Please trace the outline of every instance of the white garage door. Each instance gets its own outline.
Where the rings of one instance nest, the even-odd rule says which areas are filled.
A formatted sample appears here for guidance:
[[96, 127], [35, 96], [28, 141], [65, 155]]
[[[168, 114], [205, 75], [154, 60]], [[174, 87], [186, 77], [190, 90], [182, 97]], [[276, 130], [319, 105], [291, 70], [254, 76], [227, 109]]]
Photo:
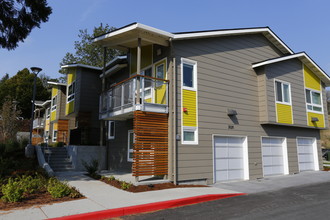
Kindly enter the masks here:
[[299, 170], [301, 171], [316, 170], [317, 168], [316, 162], [317, 160], [317, 155], [315, 139], [313, 138], [297, 138], [298, 162], [299, 160]]
[[264, 176], [277, 175], [281, 175], [285, 174], [285, 165], [284, 148], [283, 150], [285, 138], [262, 137], [262, 152], [263, 172]]
[[214, 138], [214, 149], [215, 181], [217, 182], [221, 181], [236, 180], [240, 180], [245, 179], [244, 167], [247, 169], [244, 165], [244, 146], [246, 141], [246, 137], [222, 137], [219, 136]]

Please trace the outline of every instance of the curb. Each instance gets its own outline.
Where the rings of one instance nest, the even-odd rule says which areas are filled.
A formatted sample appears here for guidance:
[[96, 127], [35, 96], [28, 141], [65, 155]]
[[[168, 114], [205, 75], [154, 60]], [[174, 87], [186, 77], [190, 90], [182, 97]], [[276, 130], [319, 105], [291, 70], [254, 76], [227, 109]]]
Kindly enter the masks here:
[[179, 199], [165, 201], [145, 204], [126, 207], [111, 209], [93, 212], [74, 215], [55, 218], [50, 219], [57, 220], [77, 220], [75, 219], [84, 220], [99, 220], [107, 218], [120, 217], [120, 216], [136, 214], [147, 212], [155, 211], [172, 208], [195, 204], [210, 201], [243, 195], [247, 195], [244, 193], [233, 193], [231, 194], [214, 194], [191, 197]]

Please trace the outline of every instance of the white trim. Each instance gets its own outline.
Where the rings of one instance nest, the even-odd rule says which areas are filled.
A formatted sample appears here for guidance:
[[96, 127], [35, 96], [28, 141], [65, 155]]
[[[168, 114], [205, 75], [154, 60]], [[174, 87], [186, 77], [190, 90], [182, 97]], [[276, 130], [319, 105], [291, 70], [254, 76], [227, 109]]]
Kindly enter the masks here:
[[[76, 84], [76, 80], [75, 80], [69, 85], [67, 85], [66, 98], [66, 102], [67, 104], [75, 100], [75, 92]], [[73, 85], [74, 83], [74, 86], [73, 91], [71, 95], [69, 95], [69, 87]], [[74, 97], [70, 100], [69, 99], [69, 98], [73, 97], [72, 96]]]
[[[57, 142], [57, 140], [58, 130], [53, 130], [52, 142]], [[56, 140], [55, 137], [55, 131], [56, 133]]]
[[215, 171], [216, 173], [215, 158], [215, 137], [233, 137], [244, 138], [243, 147], [243, 156], [244, 176], [244, 180], [249, 180], [249, 165], [248, 146], [248, 136], [232, 135], [213, 134], [212, 135], [212, 146], [213, 164], [213, 183], [216, 183], [216, 178]]
[[[108, 70], [105, 72], [106, 77], [107, 75], [115, 73], [124, 68], [128, 66], [128, 64], [116, 64], [116, 65], [112, 67]], [[103, 72], [99, 77], [102, 78], [103, 76]]]
[[[197, 61], [189, 60], [191, 59], [181, 58], [181, 85], [182, 89], [190, 90], [195, 91], [197, 91]], [[183, 65], [184, 63], [190, 65], [194, 66], [193, 67], [193, 87], [184, 86], [183, 83]]]
[[129, 162], [133, 162], [133, 158], [130, 158], [129, 156], [131, 151], [132, 152], [133, 154], [134, 150], [132, 147], [132, 150], [130, 150], [130, 134], [133, 134], [133, 143], [135, 143], [135, 135], [133, 130], [128, 130], [128, 138], [127, 153], [127, 161]]
[[106, 68], [107, 67], [112, 64], [118, 60], [122, 60], [127, 59], [127, 56], [125, 55], [121, 56], [117, 56], [106, 64]]
[[67, 64], [69, 65], [65, 65], [61, 66], [61, 69], [69, 68], [80, 67], [92, 69], [98, 70], [102, 70], [104, 68], [92, 66], [91, 65], [79, 64]]
[[98, 37], [93, 40], [93, 42], [95, 42], [103, 40], [107, 38], [113, 37], [117, 35], [123, 34], [123, 33], [131, 31], [136, 29], [137, 30], [139, 29], [143, 31], [147, 31], [151, 32], [155, 34], [162, 35], [163, 37], [172, 38], [174, 37], [174, 34], [158, 29], [142, 24], [138, 23], [134, 23], [134, 24], [128, 26], [111, 32], [102, 36]]
[[303, 54], [305, 53], [299, 53], [295, 54], [282, 57], [272, 59], [264, 61], [258, 63], [252, 64], [252, 68], [256, 68], [262, 66], [271, 64], [287, 60], [297, 58], [305, 55]]
[[[111, 140], [115, 139], [115, 121], [108, 121], [108, 139]], [[112, 133], [111, 130], [111, 124], [113, 124], [113, 136], [109, 135]]]
[[[283, 104], [292, 106], [291, 88], [291, 83], [281, 80], [274, 78], [274, 82], [275, 96], [275, 102], [281, 104]], [[281, 83], [282, 95], [281, 93], [282, 97], [282, 100], [284, 100], [284, 95], [283, 90], [284, 92], [283, 85], [283, 84], [287, 84], [289, 88], [289, 102], [281, 101], [277, 101], [276, 97], [277, 95], [277, 91], [276, 93], [277, 88], [276, 85], [276, 81]]]
[[314, 165], [314, 171], [319, 171], [319, 162], [317, 146], [317, 139], [314, 137], [309, 137], [297, 136], [296, 139], [297, 154], [298, 160], [298, 164], [299, 172], [302, 172], [300, 168], [299, 154], [298, 145], [298, 140], [299, 138], [304, 139], [313, 139], [313, 143], [312, 145]]
[[[51, 102], [51, 106], [50, 109], [51, 107], [51, 112], [52, 112], [56, 111], [57, 107], [58, 97], [57, 93], [56, 95], [52, 97]], [[55, 100], [56, 102], [54, 106], [53, 100], [53, 99], [57, 99]], [[53, 108], [54, 107], [54, 110]]]
[[283, 169], [284, 175], [288, 175], [289, 173], [288, 157], [287, 146], [287, 139], [286, 137], [272, 136], [261, 136], [260, 139], [261, 147], [262, 165], [263, 175], [265, 178], [264, 172], [264, 168], [263, 153], [263, 144], [262, 139], [265, 138], [272, 138], [281, 139], [283, 140], [282, 143], [283, 162]]
[[[305, 88], [304, 92], [305, 94], [305, 101], [306, 107], [305, 105], [306, 111], [307, 112], [309, 112], [319, 114], [324, 114], [324, 110], [323, 101], [322, 91], [317, 90], [306, 87]], [[320, 105], [316, 104], [313, 104], [312, 100], [312, 96], [310, 92], [310, 96], [311, 102], [310, 104], [308, 103], [307, 102], [306, 90], [310, 90], [312, 92], [319, 93], [320, 95], [321, 104]], [[312, 106], [319, 107], [323, 110], [319, 111], [316, 111], [308, 109], [307, 105], [312, 105], [310, 106], [314, 107]], [[307, 119], [308, 121], [308, 117], [307, 115]]]

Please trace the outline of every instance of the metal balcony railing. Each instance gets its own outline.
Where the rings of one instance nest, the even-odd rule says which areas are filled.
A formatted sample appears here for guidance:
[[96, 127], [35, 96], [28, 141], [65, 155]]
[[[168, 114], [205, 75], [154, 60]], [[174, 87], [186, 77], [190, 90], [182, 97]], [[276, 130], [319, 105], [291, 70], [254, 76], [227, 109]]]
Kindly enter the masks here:
[[44, 126], [45, 121], [44, 118], [37, 118], [33, 120], [33, 129], [39, 128], [43, 128]]
[[109, 118], [120, 115], [126, 114], [136, 110], [165, 113], [168, 113], [168, 80], [161, 79], [140, 75], [136, 75], [121, 82], [113, 86], [108, 90], [102, 93], [100, 97], [100, 119], [104, 119]]

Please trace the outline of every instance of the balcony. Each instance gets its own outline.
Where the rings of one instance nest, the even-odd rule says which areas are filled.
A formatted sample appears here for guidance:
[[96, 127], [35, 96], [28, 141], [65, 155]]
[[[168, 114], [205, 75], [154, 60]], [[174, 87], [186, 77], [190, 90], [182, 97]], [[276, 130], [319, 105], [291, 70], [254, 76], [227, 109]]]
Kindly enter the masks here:
[[161, 79], [140, 75], [136, 75], [113, 86], [109, 90], [102, 93], [100, 97], [100, 108], [99, 118], [105, 120], [125, 120], [133, 117], [133, 112], [138, 110], [150, 112], [164, 113], [168, 113], [168, 80]]
[[37, 118], [33, 120], [33, 129], [43, 129], [44, 127], [44, 122], [45, 122], [44, 118]]

